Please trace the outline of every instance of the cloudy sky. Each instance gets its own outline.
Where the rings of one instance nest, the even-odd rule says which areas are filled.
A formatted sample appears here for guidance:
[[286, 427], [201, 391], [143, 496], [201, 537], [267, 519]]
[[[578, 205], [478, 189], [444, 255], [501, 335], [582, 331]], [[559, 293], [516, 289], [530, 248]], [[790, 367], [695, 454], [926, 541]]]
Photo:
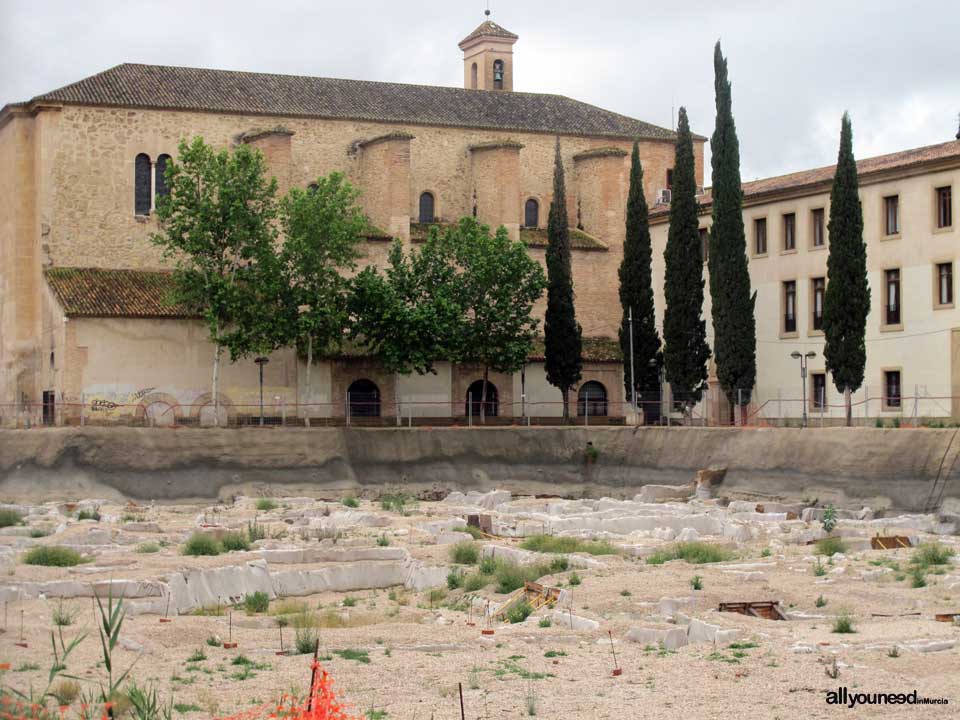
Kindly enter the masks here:
[[[524, 91], [560, 93], [663, 126], [670, 126], [673, 106], [686, 105], [695, 131], [708, 136], [714, 127], [712, 46], [719, 37], [729, 59], [745, 180], [834, 163], [842, 110], [852, 113], [858, 158], [954, 139], [960, 110], [960, 13], [957, 0], [742, 0], [669, 2], [644, 0], [491, 0], [492, 19], [521, 36], [515, 48], [515, 89]], [[456, 86], [462, 83], [462, 64], [457, 42], [483, 20], [484, 0], [272, 0], [114, 1], [95, 0], [0, 0], [0, 104], [27, 99], [125, 61]]]

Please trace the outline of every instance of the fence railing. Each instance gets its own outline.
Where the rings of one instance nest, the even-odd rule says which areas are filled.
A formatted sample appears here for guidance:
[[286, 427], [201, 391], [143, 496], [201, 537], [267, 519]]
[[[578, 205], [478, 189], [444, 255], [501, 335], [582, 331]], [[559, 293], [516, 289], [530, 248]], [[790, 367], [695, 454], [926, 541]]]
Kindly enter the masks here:
[[[338, 402], [314, 403], [289, 403], [282, 398], [259, 404], [214, 403], [211, 399], [193, 403], [178, 403], [172, 400], [120, 403], [100, 398], [76, 402], [18, 403], [0, 404], [0, 427], [36, 428], [77, 425], [159, 427], [325, 427], [332, 426], [385, 427], [444, 426], [473, 427], [513, 425], [540, 426], [570, 424], [586, 426], [619, 425], [648, 425], [713, 427], [734, 426], [759, 427], [803, 426], [820, 427], [844, 425], [847, 415], [842, 397], [799, 397], [782, 394], [738, 393], [739, 398], [751, 397], [741, 410], [714, 388], [699, 398], [640, 399], [635, 403], [608, 400], [604, 397], [571, 397], [568, 407], [569, 418], [564, 422], [562, 401], [502, 401], [490, 398], [483, 404], [477, 397], [458, 402], [407, 399], [391, 400], [377, 396], [346, 397]], [[943, 426], [956, 422], [954, 408], [960, 408], [960, 396], [931, 394], [915, 387], [910, 395], [872, 395], [863, 390], [852, 397], [852, 417], [854, 425], [917, 426]]]

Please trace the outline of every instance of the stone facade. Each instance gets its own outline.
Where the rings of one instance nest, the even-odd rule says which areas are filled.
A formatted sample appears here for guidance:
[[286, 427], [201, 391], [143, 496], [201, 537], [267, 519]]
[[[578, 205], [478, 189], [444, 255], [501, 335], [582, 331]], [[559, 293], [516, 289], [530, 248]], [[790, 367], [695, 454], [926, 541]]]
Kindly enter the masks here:
[[[162, 384], [152, 378], [159, 357], [191, 367], [190, 378], [169, 376], [165, 396], [183, 404], [209, 386], [207, 366], [212, 353], [199, 326], [186, 321], [68, 319], [44, 287], [44, 267], [162, 269], [168, 264], [150, 237], [158, 229], [154, 216], [134, 213], [134, 162], [138, 154], [146, 154], [154, 165], [162, 154], [176, 157], [179, 142], [200, 136], [219, 149], [246, 143], [261, 151], [282, 192], [292, 186], [306, 187], [319, 176], [341, 170], [361, 191], [361, 203], [376, 228], [409, 243], [411, 220], [417, 221], [421, 193], [433, 194], [437, 219], [447, 223], [474, 213], [492, 228], [504, 224], [513, 239], [518, 238], [527, 199], [539, 202], [539, 227], [545, 227], [551, 196], [555, 133], [345, 119], [107, 106], [62, 102], [8, 106], [0, 117], [0, 404], [40, 403], [43, 391], [55, 391], [58, 402], [79, 403], [83, 397], [103, 395], [110, 402]], [[602, 249], [572, 251], [578, 317], [586, 335], [616, 337], [619, 324], [617, 270], [621, 261], [631, 138], [568, 133], [559, 136], [567, 180], [570, 223], [601, 241]], [[640, 142], [648, 198], [652, 204], [673, 163], [673, 143], [670, 139], [643, 138]], [[495, 37], [468, 42], [464, 58], [481, 58], [485, 74], [496, 58], [507, 59], [503, 93], [512, 91], [512, 40]], [[303, 388], [297, 374], [304, 370], [287, 355], [267, 367], [271, 377], [282, 364], [290, 371], [276, 387], [291, 403], [321, 391]], [[336, 363], [312, 378], [331, 385], [321, 396], [338, 398], [351, 373]], [[257, 379], [254, 370], [239, 367], [232, 404], [244, 404]], [[390, 243], [371, 238], [364, 249], [365, 262], [382, 263]], [[455, 369], [445, 392], [456, 405], [465, 393], [460, 379], [467, 370]], [[506, 404], [513, 395], [513, 383], [504, 377], [496, 383]], [[386, 376], [377, 382], [385, 398], [393, 394], [395, 380]], [[696, 139], [697, 175], [703, 177], [703, 139]], [[611, 401], [622, 397], [622, 383], [607, 381]], [[531, 247], [531, 254], [544, 264], [544, 249]], [[542, 318], [544, 300], [535, 307]]]

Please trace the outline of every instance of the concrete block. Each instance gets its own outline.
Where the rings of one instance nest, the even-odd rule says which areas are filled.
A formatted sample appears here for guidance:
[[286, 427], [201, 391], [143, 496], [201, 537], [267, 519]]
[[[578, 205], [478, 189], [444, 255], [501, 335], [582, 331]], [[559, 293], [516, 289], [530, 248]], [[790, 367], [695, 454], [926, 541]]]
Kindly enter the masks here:
[[692, 619], [687, 629], [688, 642], [691, 644], [698, 643], [715, 643], [717, 632], [721, 630], [720, 626], [706, 623], [698, 619]]
[[557, 609], [552, 612], [551, 619], [554, 625], [576, 631], [593, 631], [599, 629], [600, 625], [598, 621], [576, 615], [566, 611]]

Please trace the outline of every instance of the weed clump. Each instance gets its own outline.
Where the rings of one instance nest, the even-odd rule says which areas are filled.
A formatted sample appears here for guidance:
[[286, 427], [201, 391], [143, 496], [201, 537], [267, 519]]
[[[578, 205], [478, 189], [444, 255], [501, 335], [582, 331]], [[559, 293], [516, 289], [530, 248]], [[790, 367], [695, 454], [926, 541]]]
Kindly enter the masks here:
[[192, 556], [215, 556], [220, 554], [223, 548], [213, 536], [201, 533], [193, 533], [183, 546], [182, 554]]
[[725, 548], [702, 542], [679, 542], [658, 550], [646, 558], [647, 564], [659, 565], [668, 561], [680, 559], [692, 564], [704, 564], [728, 561], [735, 557], [733, 552]]
[[56, 567], [70, 567], [78, 565], [84, 562], [83, 557], [74, 550], [60, 546], [37, 546], [27, 551], [23, 558], [23, 564]]
[[474, 542], [460, 542], [453, 545], [450, 550], [451, 561], [457, 564], [469, 565], [473, 565], [477, 564], [479, 557], [479, 552], [477, 546]]
[[834, 621], [832, 631], [833, 633], [844, 634], [856, 633], [852, 617], [847, 613], [843, 611]]
[[19, 525], [23, 522], [21, 514], [17, 511], [13, 509], [2, 509], [0, 512], [0, 528], [4, 528]]
[[256, 510], [266, 512], [274, 510], [278, 507], [277, 503], [273, 499], [269, 498], [259, 498], [256, 502]]
[[262, 613], [267, 611], [269, 607], [269, 597], [266, 592], [258, 591], [251, 594], [249, 592], [244, 599], [244, 606], [248, 614]]
[[616, 549], [606, 541], [588, 540], [572, 537], [560, 537], [542, 534], [527, 537], [522, 543], [520, 547], [527, 550], [539, 552], [564, 554], [580, 552], [596, 555], [603, 555], [616, 554]]
[[815, 547], [815, 553], [819, 555], [831, 556], [837, 553], [846, 553], [848, 549], [847, 545], [841, 538], [831, 537], [827, 537], [817, 541]]

